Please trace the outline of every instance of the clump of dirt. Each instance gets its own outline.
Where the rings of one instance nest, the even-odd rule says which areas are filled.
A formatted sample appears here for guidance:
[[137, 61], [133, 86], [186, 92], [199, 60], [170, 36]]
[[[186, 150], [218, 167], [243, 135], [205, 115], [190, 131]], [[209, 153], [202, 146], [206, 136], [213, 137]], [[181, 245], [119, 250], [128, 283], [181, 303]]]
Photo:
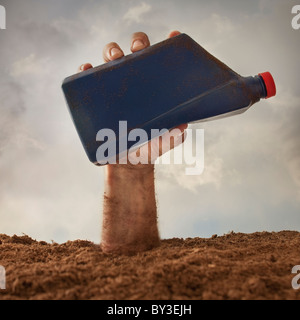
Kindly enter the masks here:
[[106, 254], [101, 251], [100, 246], [88, 241], [69, 241], [63, 244], [40, 242], [34, 240], [27, 236], [15, 236], [0, 235], [0, 264], [6, 268], [6, 290], [0, 290], [0, 299], [104, 299], [135, 300], [158, 299], [177, 300], [194, 299], [300, 299], [300, 291], [292, 288], [291, 282], [295, 274], [290, 274], [294, 265], [300, 265], [300, 233], [293, 231], [282, 231], [277, 233], [262, 232], [250, 234], [232, 233], [221, 236], [214, 235], [211, 239], [194, 238], [162, 240], [160, 247], [134, 256], [119, 256]]

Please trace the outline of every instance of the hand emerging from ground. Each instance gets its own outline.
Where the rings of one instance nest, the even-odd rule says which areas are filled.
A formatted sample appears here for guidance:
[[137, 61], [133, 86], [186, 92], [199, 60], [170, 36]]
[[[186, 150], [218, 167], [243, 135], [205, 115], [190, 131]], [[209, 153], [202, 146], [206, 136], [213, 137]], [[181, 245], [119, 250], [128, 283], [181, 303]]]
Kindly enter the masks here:
[[[148, 158], [147, 161], [141, 162], [149, 164], [108, 164], [105, 168], [106, 172], [105, 181], [102, 234], [101, 247], [103, 251], [108, 253], [131, 254], [154, 248], [160, 244], [157, 222], [157, 215], [155, 195], [154, 174], [154, 161], [167, 150], [162, 149], [162, 140], [165, 137], [157, 137], [154, 141], [150, 142], [137, 150], [137, 154]], [[103, 52], [103, 60], [107, 62], [118, 59], [125, 55], [117, 43], [111, 42], [104, 47]], [[133, 52], [139, 51], [151, 45], [146, 33], [138, 32], [132, 35], [130, 50]], [[170, 144], [170, 149], [183, 142], [183, 133], [188, 125], [184, 124], [176, 128], [176, 135]], [[87, 63], [80, 66], [79, 72], [92, 68], [91, 64]], [[177, 31], [173, 31], [169, 35], [170, 38], [181, 33]]]

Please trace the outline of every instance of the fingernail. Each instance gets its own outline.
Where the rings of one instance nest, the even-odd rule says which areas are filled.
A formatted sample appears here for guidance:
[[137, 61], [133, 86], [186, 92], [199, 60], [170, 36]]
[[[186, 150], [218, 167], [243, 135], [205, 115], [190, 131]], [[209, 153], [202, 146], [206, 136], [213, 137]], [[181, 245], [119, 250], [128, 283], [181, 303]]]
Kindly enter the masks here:
[[110, 56], [113, 57], [116, 55], [118, 55], [122, 53], [121, 50], [115, 47], [111, 49], [110, 52]]
[[82, 71], [84, 71], [84, 64], [82, 64], [79, 69]]
[[140, 47], [144, 47], [145, 46], [142, 40], [138, 39], [134, 41], [132, 45], [132, 49], [136, 49]]

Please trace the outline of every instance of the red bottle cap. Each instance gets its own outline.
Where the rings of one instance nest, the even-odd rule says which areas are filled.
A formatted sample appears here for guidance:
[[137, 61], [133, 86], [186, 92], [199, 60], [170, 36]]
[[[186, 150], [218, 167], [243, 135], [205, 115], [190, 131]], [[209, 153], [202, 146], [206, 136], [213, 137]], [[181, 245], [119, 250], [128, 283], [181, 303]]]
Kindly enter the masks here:
[[263, 72], [265, 73], [260, 73], [259, 76], [261, 76], [264, 82], [267, 93], [266, 99], [276, 95], [276, 86], [273, 78], [270, 72]]

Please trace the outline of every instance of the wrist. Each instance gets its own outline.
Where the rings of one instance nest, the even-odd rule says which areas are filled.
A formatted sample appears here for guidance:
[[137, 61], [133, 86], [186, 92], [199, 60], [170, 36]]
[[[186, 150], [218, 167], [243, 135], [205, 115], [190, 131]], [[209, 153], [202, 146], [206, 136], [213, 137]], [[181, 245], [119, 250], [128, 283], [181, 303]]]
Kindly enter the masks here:
[[114, 173], [115, 171], [119, 172], [123, 172], [124, 174], [128, 173], [128, 174], [132, 173], [133, 174], [148, 174], [153, 172], [154, 170], [154, 164], [136, 164], [136, 165], [128, 163], [129, 164], [110, 164], [106, 165], [106, 170], [108, 174]]
[[101, 246], [103, 251], [108, 252], [131, 253], [138, 252], [153, 248], [159, 244], [159, 237], [157, 225], [157, 218], [155, 197], [154, 184], [154, 165], [122, 165], [117, 164], [106, 166], [106, 177], [103, 214], [102, 239]]
[[106, 183], [109, 185], [117, 181], [119, 182], [124, 181], [124, 183], [135, 183], [138, 181], [142, 180], [144, 183], [148, 181], [152, 182], [154, 178], [154, 164], [140, 164], [136, 165], [128, 164], [110, 164], [105, 167], [105, 173]]

